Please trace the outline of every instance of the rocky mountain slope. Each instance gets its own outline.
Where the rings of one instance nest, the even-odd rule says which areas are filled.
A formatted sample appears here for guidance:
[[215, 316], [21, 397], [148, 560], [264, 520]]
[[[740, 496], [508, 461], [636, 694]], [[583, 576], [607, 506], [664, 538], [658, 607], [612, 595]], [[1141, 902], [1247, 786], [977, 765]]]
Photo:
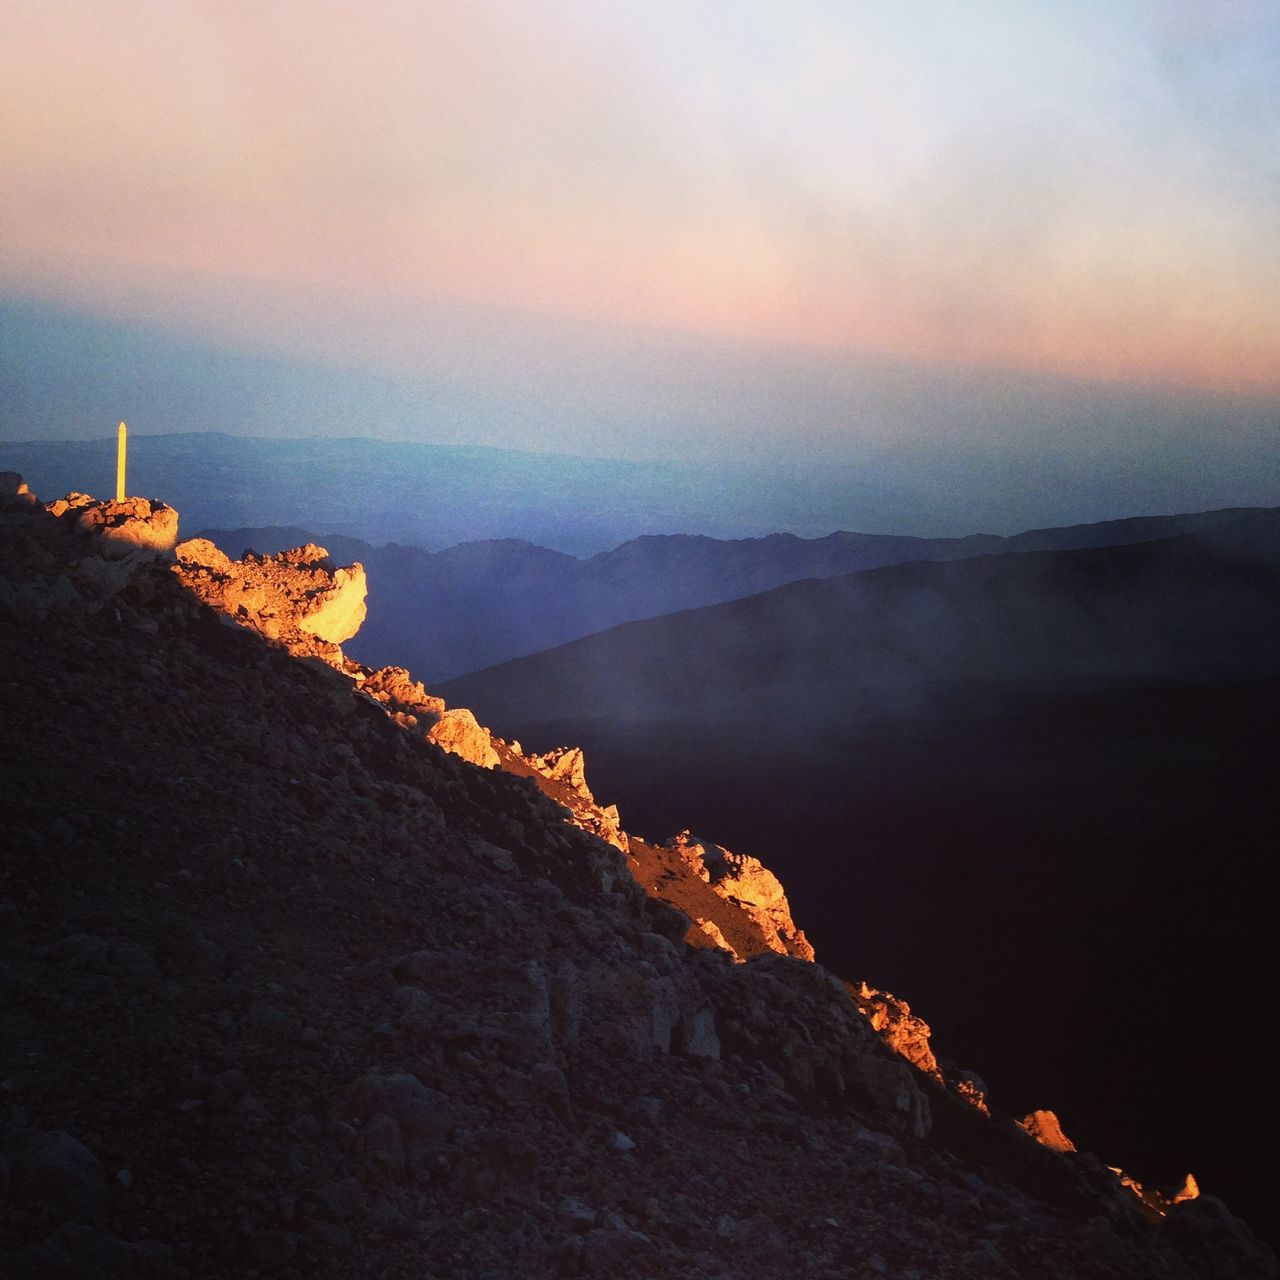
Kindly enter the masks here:
[[927, 538], [844, 532], [811, 539], [782, 534], [728, 541], [687, 535], [647, 535], [583, 560], [515, 539], [461, 544], [438, 552], [394, 544], [376, 547], [354, 538], [319, 536], [295, 526], [211, 531], [207, 535], [228, 553], [274, 552], [319, 540], [341, 557], [361, 560], [372, 583], [369, 619], [351, 647], [354, 655], [371, 664], [398, 663], [435, 682], [539, 651], [627, 622], [752, 596], [802, 579], [831, 577], [909, 561], [947, 561], [1026, 551], [1049, 551], [1139, 543], [1220, 526], [1248, 513], [1237, 508], [1209, 512], [1026, 531], [1012, 536], [978, 535], [960, 538]]
[[0, 871], [0, 1205], [0, 1270], [7, 1276], [631, 1276], [1227, 1277], [1276, 1274], [1273, 1260], [1213, 1197], [1142, 1192], [1066, 1144], [1045, 1117], [1003, 1118], [976, 1078], [935, 1060], [926, 1029], [904, 1004], [864, 984], [846, 986], [814, 962], [776, 879], [757, 863], [687, 834], [662, 847], [633, 842], [589, 793], [578, 751], [528, 753], [446, 708], [401, 669], [364, 669], [340, 652], [364, 604], [360, 566], [338, 569], [318, 546], [232, 563], [207, 542], [176, 543], [176, 515], [164, 504], [70, 499], [43, 508], [8, 475], [0, 518], [6, 852]]

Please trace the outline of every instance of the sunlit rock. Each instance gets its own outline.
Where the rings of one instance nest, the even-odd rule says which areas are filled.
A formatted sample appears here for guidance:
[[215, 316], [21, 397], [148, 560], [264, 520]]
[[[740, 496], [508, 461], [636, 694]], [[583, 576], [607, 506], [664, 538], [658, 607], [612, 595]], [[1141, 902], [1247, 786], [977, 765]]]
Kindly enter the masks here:
[[872, 1027], [893, 1050], [924, 1073], [940, 1081], [943, 1077], [930, 1044], [931, 1030], [925, 1021], [912, 1013], [908, 1003], [886, 992], [878, 991], [862, 981], [856, 987], [850, 984], [850, 993]]
[[503, 768], [532, 778], [542, 791], [568, 810], [573, 824], [599, 837], [625, 854], [630, 850], [629, 836], [622, 830], [620, 815], [615, 805], [598, 805], [586, 782], [584, 753], [578, 747], [557, 748], [542, 754], [524, 754], [518, 741], [494, 740]]
[[1120, 1185], [1143, 1204], [1147, 1209], [1162, 1216], [1167, 1215], [1174, 1206], [1187, 1204], [1201, 1198], [1199, 1185], [1193, 1174], [1189, 1173], [1172, 1193], [1167, 1194], [1157, 1188], [1143, 1184], [1129, 1175], [1121, 1167], [1107, 1166]]
[[342, 660], [338, 645], [355, 634], [366, 616], [367, 581], [361, 564], [337, 568], [324, 548], [310, 544], [267, 557], [249, 551], [239, 560], [231, 560], [207, 539], [191, 539], [177, 545], [175, 571], [188, 589], [202, 601], [241, 623], [305, 656], [318, 656], [337, 665]]
[[580, 747], [566, 747], [553, 750], [541, 755], [531, 755], [526, 758], [531, 766], [546, 777], [563, 781], [587, 801], [594, 802], [594, 798], [586, 783], [584, 753]]
[[313, 597], [314, 608], [301, 619], [300, 625], [303, 630], [331, 643], [340, 644], [356, 634], [366, 618], [367, 581], [363, 567], [357, 564], [347, 568], [339, 568], [334, 571], [332, 586]]
[[488, 731], [479, 725], [471, 711], [465, 708], [453, 708], [443, 712], [427, 733], [427, 738], [444, 749], [483, 768], [493, 768], [499, 764], [499, 758]]
[[1, 471], [0, 476], [0, 506], [34, 506], [37, 501], [20, 474], [10, 471]]
[[175, 548], [177, 559], [190, 566], [207, 568], [221, 574], [230, 574], [232, 562], [211, 540], [203, 538], [192, 538], [184, 541]]
[[984, 1115], [990, 1114], [987, 1098], [987, 1090], [985, 1084], [974, 1073], [965, 1071], [950, 1082], [955, 1093], [965, 1102]]
[[1041, 1145], [1051, 1150], [1062, 1153], [1071, 1153], [1077, 1150], [1074, 1144], [1063, 1132], [1060, 1121], [1052, 1110], [1036, 1110], [1016, 1122], [1019, 1126]]
[[730, 953], [736, 963], [745, 963], [744, 958], [738, 955], [730, 945], [719, 927], [713, 921], [705, 919], [699, 919], [692, 922], [691, 930], [695, 930], [716, 947]]
[[406, 716], [425, 717], [429, 722], [444, 712], [446, 705], [443, 699], [428, 694], [421, 682], [414, 680], [408, 671], [400, 667], [388, 666], [359, 676], [358, 682], [362, 690], [392, 711]]
[[43, 509], [55, 517], [60, 518], [71, 510], [79, 510], [91, 505], [96, 501], [91, 495], [76, 491], [72, 491], [62, 498], [43, 504]]
[[81, 533], [99, 538], [102, 554], [110, 558], [122, 559], [140, 552], [161, 555], [172, 553], [177, 540], [179, 519], [177, 511], [166, 504], [143, 498], [127, 498], [121, 501], [91, 502], [82, 506], [68, 508], [79, 512], [76, 518], [76, 528]]
[[694, 837], [686, 829], [667, 842], [690, 872], [708, 884], [716, 894], [737, 906], [758, 928], [765, 947], [780, 954], [792, 955], [802, 959], [813, 960], [814, 952], [805, 935], [795, 925], [782, 884], [773, 873], [754, 857], [736, 854], [722, 847]]

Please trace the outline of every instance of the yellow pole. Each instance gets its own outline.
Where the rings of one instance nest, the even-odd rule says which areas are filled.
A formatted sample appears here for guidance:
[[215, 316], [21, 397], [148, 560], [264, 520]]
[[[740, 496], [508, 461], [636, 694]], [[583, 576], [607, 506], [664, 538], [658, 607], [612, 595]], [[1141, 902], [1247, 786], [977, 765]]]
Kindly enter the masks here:
[[127, 428], [125, 422], [121, 421], [118, 427], [117, 470], [116, 501], [121, 502], [125, 501], [126, 491], [126, 463], [127, 441]]

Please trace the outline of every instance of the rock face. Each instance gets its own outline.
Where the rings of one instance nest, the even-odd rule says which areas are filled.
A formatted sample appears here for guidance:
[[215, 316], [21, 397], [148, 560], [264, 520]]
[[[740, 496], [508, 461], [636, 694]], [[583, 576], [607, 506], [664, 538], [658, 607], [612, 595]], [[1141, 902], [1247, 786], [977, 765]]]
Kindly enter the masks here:
[[231, 561], [206, 539], [193, 539], [176, 546], [176, 573], [196, 598], [269, 639], [284, 643], [293, 652], [338, 660], [335, 648], [356, 633], [366, 614], [367, 581], [361, 564], [336, 568], [324, 548], [310, 544], [269, 557], [248, 553], [239, 561]]
[[121, 559], [138, 554], [166, 555], [172, 552], [177, 541], [178, 513], [166, 504], [142, 498], [127, 498], [122, 501], [88, 502], [82, 505], [70, 503], [69, 509], [77, 511], [76, 526], [81, 533], [100, 539], [103, 552], [108, 558]]
[[686, 830], [666, 842], [689, 872], [708, 885], [721, 898], [741, 912], [755, 928], [766, 949], [810, 961], [814, 959], [813, 948], [793, 920], [783, 887], [774, 874], [753, 857], [736, 854], [722, 847], [694, 837]]
[[[581, 760], [565, 752], [534, 758], [482, 730], [502, 767], [480, 769], [429, 739], [449, 711], [401, 669], [366, 670], [294, 624], [308, 592], [335, 580], [314, 549], [266, 569], [259, 557], [224, 564], [208, 547], [186, 547], [176, 572], [151, 559], [111, 591], [80, 571], [93, 552], [70, 519], [24, 503], [0, 509], [0, 642], [5, 646], [0, 725], [8, 843], [0, 894], [0, 1148], [0, 1275], [451, 1277], [578, 1275], [828, 1277], [855, 1275], [1142, 1280], [1275, 1275], [1274, 1261], [1212, 1197], [1153, 1206], [1085, 1156], [1047, 1150], [1001, 1116], [991, 1122], [927, 1070], [927, 1028], [889, 995], [847, 985], [807, 958], [778, 952], [781, 905], [762, 869], [693, 840], [625, 849], [598, 837]], [[702, 945], [690, 945], [686, 897], [708, 909]], [[636, 876], [670, 871], [668, 900]], [[67, 583], [75, 598], [38, 609]]]
[[850, 993], [872, 1027], [892, 1049], [923, 1073], [939, 1081], [944, 1079], [930, 1044], [931, 1031], [927, 1023], [912, 1013], [909, 1004], [888, 993], [879, 991], [862, 982], [855, 988], [850, 984]]
[[472, 713], [464, 708], [443, 710], [426, 734], [427, 739], [469, 762], [484, 768], [491, 768], [498, 765], [499, 757], [492, 743], [491, 735], [479, 725]]
[[1018, 1121], [1019, 1126], [1040, 1144], [1053, 1151], [1065, 1153], [1074, 1152], [1078, 1149], [1063, 1131], [1059, 1119], [1052, 1110], [1036, 1110]]

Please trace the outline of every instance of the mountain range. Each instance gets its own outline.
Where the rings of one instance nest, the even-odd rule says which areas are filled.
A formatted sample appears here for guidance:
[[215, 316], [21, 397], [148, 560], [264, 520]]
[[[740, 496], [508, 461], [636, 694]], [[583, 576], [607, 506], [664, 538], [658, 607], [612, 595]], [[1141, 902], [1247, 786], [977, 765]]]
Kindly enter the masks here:
[[[323, 511], [325, 532], [441, 548], [465, 540], [516, 537], [579, 554], [603, 551], [639, 534], [680, 532], [732, 538], [784, 531], [815, 537], [839, 529], [954, 536], [1274, 500], [1280, 484], [1280, 427], [1274, 395], [1166, 388], [842, 353], [835, 361], [799, 346], [783, 351], [683, 336], [680, 356], [657, 332], [612, 333], [606, 328], [527, 317], [520, 338], [490, 334], [469, 307], [442, 306], [406, 322], [414, 357], [394, 367], [381, 366], [352, 334], [380, 327], [386, 315], [357, 318], [325, 296], [299, 296], [279, 312], [271, 349], [251, 343], [228, 315], [245, 305], [240, 287], [212, 290], [197, 329], [51, 304], [11, 289], [0, 300], [0, 434], [8, 460], [39, 492], [100, 491], [113, 479], [109, 437], [122, 417], [135, 435], [136, 492], [164, 493], [180, 506], [190, 528], [291, 523], [313, 528]], [[288, 350], [300, 315], [328, 314], [345, 335], [325, 351]], [[586, 348], [604, 361], [588, 370], [569, 355]], [[685, 459], [659, 466], [608, 459]], [[169, 436], [196, 432], [180, 451]]]
[[[276, 524], [307, 525], [322, 511], [326, 533], [440, 549], [464, 541], [518, 537], [574, 554], [591, 554], [642, 534], [673, 529], [725, 538], [762, 535], [781, 528], [812, 536], [842, 527], [887, 527], [902, 518], [903, 502], [858, 480], [848, 468], [796, 476], [793, 484], [779, 484], [777, 470], [739, 464], [625, 460], [494, 448], [381, 440], [355, 436], [296, 439], [238, 436], [216, 431], [131, 436], [129, 471], [132, 491], [169, 493], [193, 528]], [[114, 477], [115, 435], [91, 440], [5, 441], [3, 463], [26, 475], [36, 491], [57, 493], [100, 488]]]
[[945, 561], [1034, 550], [1060, 550], [1142, 542], [1215, 526], [1247, 513], [1238, 509], [1026, 531], [1012, 536], [977, 535], [947, 540], [842, 531], [811, 540], [784, 533], [751, 539], [722, 540], [688, 535], [650, 535], [583, 559], [513, 539], [468, 543], [437, 552], [401, 545], [378, 545], [292, 526], [205, 531], [228, 554], [277, 551], [303, 543], [322, 541], [337, 556], [362, 562], [370, 575], [369, 618], [351, 649], [363, 662], [405, 664], [429, 681], [442, 680], [542, 650], [626, 622], [746, 597], [801, 579], [829, 577], [906, 561]]

